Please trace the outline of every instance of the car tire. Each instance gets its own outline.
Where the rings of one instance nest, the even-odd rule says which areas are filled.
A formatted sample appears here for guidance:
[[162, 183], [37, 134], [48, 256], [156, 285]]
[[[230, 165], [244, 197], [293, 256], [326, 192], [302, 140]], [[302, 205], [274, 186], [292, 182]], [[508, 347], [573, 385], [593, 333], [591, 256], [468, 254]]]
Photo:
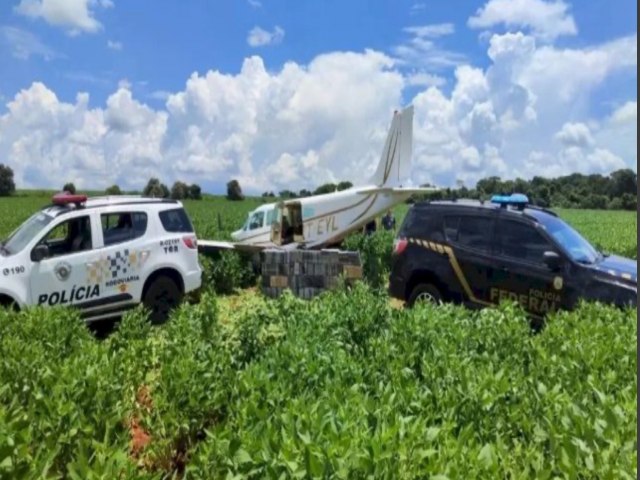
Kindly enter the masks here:
[[167, 321], [172, 310], [176, 308], [182, 301], [183, 295], [180, 289], [172, 279], [166, 276], [160, 276], [153, 280], [145, 293], [143, 301], [144, 306], [150, 310], [149, 319], [152, 324], [161, 324]]
[[442, 294], [438, 288], [434, 285], [430, 283], [420, 283], [414, 287], [407, 301], [407, 304], [410, 308], [414, 306], [416, 302], [423, 301], [429, 301], [434, 303], [439, 304], [443, 302], [443, 298]]
[[3, 297], [1, 298], [0, 299], [0, 308], [15, 312], [19, 312], [20, 308], [17, 302], [13, 299], [9, 297]]

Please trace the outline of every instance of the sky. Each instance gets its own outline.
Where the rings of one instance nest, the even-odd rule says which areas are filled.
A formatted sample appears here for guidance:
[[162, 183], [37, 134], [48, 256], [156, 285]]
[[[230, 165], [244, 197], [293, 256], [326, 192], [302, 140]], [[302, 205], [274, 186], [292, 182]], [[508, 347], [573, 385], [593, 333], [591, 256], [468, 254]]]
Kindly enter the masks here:
[[140, 189], [154, 176], [170, 186], [176, 180], [200, 184], [205, 192], [224, 193], [228, 180], [238, 179], [245, 193], [313, 188], [323, 183], [346, 180], [366, 184], [377, 167], [394, 110], [415, 106], [411, 183], [453, 186], [460, 182], [472, 187], [478, 179], [496, 174], [504, 179], [558, 176], [575, 172], [607, 174], [622, 167], [637, 170], [637, 2], [629, 0], [485, 0], [306, 1], [254, 0], [6, 0], [0, 3], [0, 162], [12, 167], [18, 188], [59, 188], [70, 180], [80, 189], [100, 189], [116, 183], [123, 189]]

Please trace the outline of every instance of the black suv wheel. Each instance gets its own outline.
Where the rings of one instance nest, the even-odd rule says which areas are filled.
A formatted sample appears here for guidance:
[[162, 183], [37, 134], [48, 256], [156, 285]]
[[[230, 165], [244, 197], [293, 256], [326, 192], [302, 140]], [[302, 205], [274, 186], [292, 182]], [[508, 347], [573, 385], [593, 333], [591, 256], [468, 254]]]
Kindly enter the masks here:
[[411, 307], [417, 302], [421, 302], [426, 301], [436, 303], [438, 304], [443, 302], [443, 297], [439, 289], [434, 285], [430, 283], [418, 283], [413, 289], [409, 297], [407, 302], [409, 307]]

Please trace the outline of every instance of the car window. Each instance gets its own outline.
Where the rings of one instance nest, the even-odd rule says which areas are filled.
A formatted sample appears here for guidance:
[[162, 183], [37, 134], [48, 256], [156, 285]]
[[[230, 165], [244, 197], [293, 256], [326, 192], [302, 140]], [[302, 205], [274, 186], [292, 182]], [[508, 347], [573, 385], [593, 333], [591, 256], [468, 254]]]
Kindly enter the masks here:
[[465, 247], [488, 252], [491, 250], [491, 241], [493, 222], [491, 218], [480, 216], [470, 216], [454, 215], [452, 216], [445, 216], [444, 221], [444, 230], [447, 241]]
[[497, 242], [497, 254], [519, 260], [542, 265], [544, 252], [553, 250], [552, 245], [531, 225], [520, 222], [508, 220], [501, 220], [499, 224]]
[[415, 207], [409, 210], [404, 219], [401, 225], [398, 233], [398, 237], [407, 237], [415, 235], [415, 227], [417, 226], [416, 217], [416, 211]]
[[104, 245], [107, 246], [132, 240], [141, 237], [146, 233], [147, 225], [147, 215], [142, 212], [118, 212], [116, 213], [107, 213], [101, 215], [101, 220], [103, 233]]
[[193, 233], [194, 230], [190, 220], [183, 208], [175, 208], [177, 209], [164, 210], [159, 213], [159, 217], [165, 231], [175, 233]]
[[533, 210], [529, 213], [537, 218], [541, 225], [546, 231], [556, 242], [560, 244], [573, 259], [574, 261], [587, 264], [592, 264], [596, 262], [601, 258], [601, 254], [576, 230], [559, 218], [545, 213]]
[[441, 243], [445, 242], [445, 236], [443, 232], [443, 223], [441, 218], [437, 217], [434, 217], [430, 219], [428, 226], [429, 239], [436, 242]]
[[264, 211], [260, 211], [253, 213], [250, 219], [249, 225], [249, 229], [251, 230], [256, 229], [262, 227], [264, 219]]
[[40, 212], [35, 214], [14, 231], [4, 244], [2, 250], [4, 254], [12, 255], [19, 252], [51, 222], [55, 218], [43, 212]]
[[400, 228], [398, 235], [400, 237], [412, 237], [423, 238], [439, 242], [445, 241], [442, 229], [442, 220], [438, 213], [431, 210], [411, 208], [406, 216]]
[[460, 217], [456, 217], [446, 216], [443, 220], [443, 226], [446, 240], [450, 242], [457, 242], [458, 228], [460, 221]]
[[61, 241], [69, 236], [70, 227], [69, 222], [64, 222], [52, 228], [46, 236], [47, 242]]
[[51, 229], [39, 243], [48, 245], [49, 250], [49, 257], [53, 257], [91, 250], [93, 246], [90, 218], [89, 216], [83, 216], [70, 219], [55, 226]]

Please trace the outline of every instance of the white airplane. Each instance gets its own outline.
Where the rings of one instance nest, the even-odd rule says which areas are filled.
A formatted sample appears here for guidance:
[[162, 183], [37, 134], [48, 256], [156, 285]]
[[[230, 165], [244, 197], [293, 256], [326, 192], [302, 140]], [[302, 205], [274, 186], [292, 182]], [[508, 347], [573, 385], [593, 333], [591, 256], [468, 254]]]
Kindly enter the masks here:
[[408, 179], [411, 167], [413, 124], [413, 105], [400, 112], [395, 112], [378, 167], [369, 184], [331, 193], [287, 200], [263, 205], [250, 212], [242, 228], [232, 233], [233, 242], [198, 240], [201, 250], [232, 249], [250, 251], [257, 251], [268, 248], [287, 249], [305, 248], [310, 250], [339, 244], [347, 235], [362, 228], [373, 219], [398, 204], [405, 201], [413, 194], [439, 190], [434, 187], [402, 187], [402, 181]]

